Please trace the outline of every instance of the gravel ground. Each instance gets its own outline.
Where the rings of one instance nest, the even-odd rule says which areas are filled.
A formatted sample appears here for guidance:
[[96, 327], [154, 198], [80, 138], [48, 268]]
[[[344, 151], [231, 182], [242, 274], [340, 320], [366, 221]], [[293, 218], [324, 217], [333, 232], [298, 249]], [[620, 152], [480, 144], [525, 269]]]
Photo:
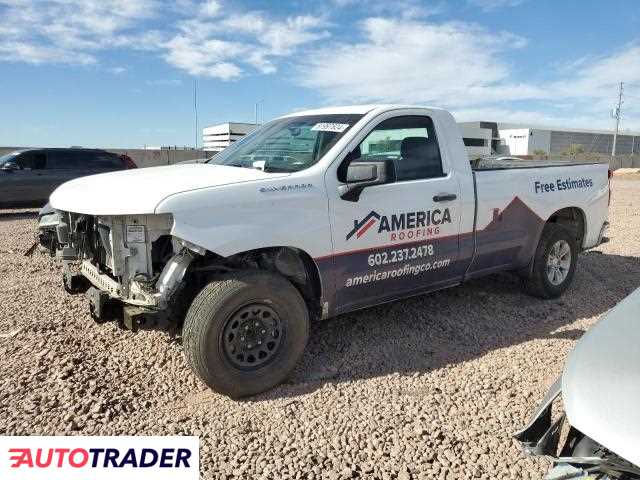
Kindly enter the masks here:
[[21, 256], [32, 242], [36, 223], [34, 212], [19, 210], [0, 211], [0, 434], [102, 434], [191, 434], [200, 436], [202, 478], [375, 478], [380, 479], [441, 478], [541, 478], [547, 462], [525, 458], [511, 436], [523, 423], [561, 370], [565, 357], [581, 334], [640, 283], [640, 181], [616, 179], [611, 214], [611, 243], [580, 257], [574, 285], [562, 299], [544, 302], [522, 294], [517, 278], [500, 274], [453, 289], [344, 316], [314, 325], [306, 355], [288, 383], [247, 401], [232, 401], [205, 388], [185, 366], [179, 343], [162, 332], [125, 332], [112, 323], [97, 325], [90, 319], [84, 298], [66, 295], [61, 286], [59, 267], [45, 255]]

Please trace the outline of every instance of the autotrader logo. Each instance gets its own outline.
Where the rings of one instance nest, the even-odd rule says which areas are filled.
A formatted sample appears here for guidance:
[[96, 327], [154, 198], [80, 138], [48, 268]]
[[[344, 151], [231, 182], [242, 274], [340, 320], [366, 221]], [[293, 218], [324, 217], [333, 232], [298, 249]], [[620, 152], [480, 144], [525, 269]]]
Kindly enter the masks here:
[[199, 442], [197, 437], [133, 437], [40, 437], [0, 437], [0, 478], [22, 480], [68, 480], [145, 479], [152, 478], [156, 480], [197, 480], [199, 476]]
[[369, 229], [381, 218], [379, 214], [375, 211], [371, 211], [364, 219], [360, 221], [354, 220], [354, 228], [346, 235], [346, 240], [349, 240], [355, 233], [356, 238], [360, 238]]

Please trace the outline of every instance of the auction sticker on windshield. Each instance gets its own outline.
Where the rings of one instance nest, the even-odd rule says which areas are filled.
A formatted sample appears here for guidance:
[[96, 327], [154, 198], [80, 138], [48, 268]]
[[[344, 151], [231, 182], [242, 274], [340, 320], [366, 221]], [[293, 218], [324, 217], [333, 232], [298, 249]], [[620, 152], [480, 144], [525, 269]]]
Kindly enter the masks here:
[[324, 122], [322, 123], [317, 123], [310, 129], [313, 131], [319, 131], [332, 132], [341, 133], [345, 131], [349, 126], [349, 124]]
[[110, 480], [115, 478], [123, 480], [199, 480], [199, 437], [189, 436], [14, 436], [2, 436], [0, 440], [0, 478], [10, 480]]

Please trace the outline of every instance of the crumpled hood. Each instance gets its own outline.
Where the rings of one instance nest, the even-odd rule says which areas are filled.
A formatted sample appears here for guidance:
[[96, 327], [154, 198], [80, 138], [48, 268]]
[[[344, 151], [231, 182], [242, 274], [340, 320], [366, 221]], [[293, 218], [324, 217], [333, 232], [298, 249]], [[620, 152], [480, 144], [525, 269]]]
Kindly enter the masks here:
[[58, 210], [95, 215], [117, 215], [152, 214], [159, 203], [170, 195], [186, 191], [252, 181], [265, 180], [287, 176], [281, 173], [266, 173], [261, 170], [208, 164], [185, 164], [137, 169], [102, 174], [79, 178], [63, 184], [54, 191], [50, 198], [51, 205]]
[[614, 308], [585, 334], [568, 357], [562, 377], [562, 395], [566, 413], [570, 424], [599, 443], [636, 465], [640, 466], [640, 291], [639, 288]]

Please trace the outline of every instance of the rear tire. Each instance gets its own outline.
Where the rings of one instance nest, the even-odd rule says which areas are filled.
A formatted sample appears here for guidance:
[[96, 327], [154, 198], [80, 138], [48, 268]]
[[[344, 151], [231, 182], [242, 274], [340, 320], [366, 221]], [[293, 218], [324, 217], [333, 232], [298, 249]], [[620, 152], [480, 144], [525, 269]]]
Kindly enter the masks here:
[[195, 298], [186, 314], [183, 330], [183, 346], [187, 362], [198, 376], [210, 387], [220, 393], [236, 398], [260, 393], [280, 383], [289, 375], [302, 355], [308, 339], [309, 316], [306, 304], [297, 289], [287, 280], [279, 275], [260, 271], [230, 273], [206, 285]]
[[555, 224], [547, 224], [544, 228], [534, 256], [532, 273], [531, 277], [525, 279], [526, 290], [533, 296], [546, 299], [558, 298], [567, 290], [573, 279], [577, 262], [578, 250], [575, 239], [567, 229]]

